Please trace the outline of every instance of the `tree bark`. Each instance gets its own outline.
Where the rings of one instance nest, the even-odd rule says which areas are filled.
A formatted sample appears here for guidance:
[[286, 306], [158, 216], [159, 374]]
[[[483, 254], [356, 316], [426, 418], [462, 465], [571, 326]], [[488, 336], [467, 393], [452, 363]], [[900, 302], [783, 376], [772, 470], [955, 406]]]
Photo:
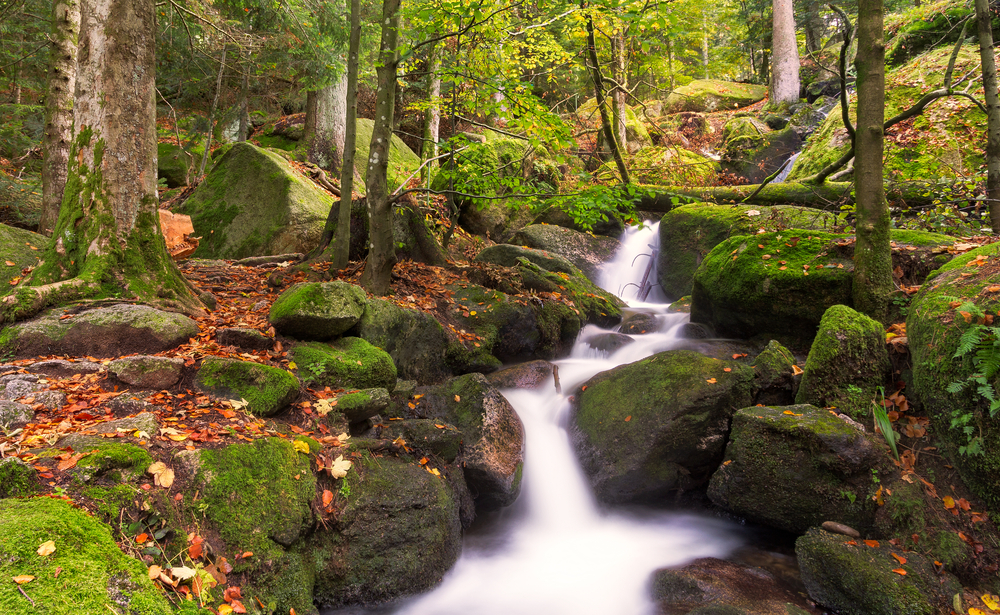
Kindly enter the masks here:
[[308, 93], [306, 129], [307, 148], [307, 159], [321, 168], [332, 173], [338, 172], [343, 160], [347, 107], [346, 102], [348, 85], [346, 71], [336, 82], [318, 90]]
[[153, 0], [88, 0], [82, 2], [78, 73], [73, 117], [77, 130], [70, 156], [70, 165], [59, 220], [42, 262], [23, 286], [3, 299], [2, 318], [7, 321], [30, 317], [46, 305], [82, 297], [120, 296], [188, 312], [201, 312], [201, 304], [167, 252], [159, 225], [157, 194], [157, 138], [155, 122], [154, 77], [155, 21]]
[[52, 40], [46, 100], [46, 119], [43, 137], [42, 192], [42, 208], [38, 231], [43, 234], [51, 235], [57, 221], [66, 181], [69, 152], [73, 134], [73, 98], [75, 90], [77, 68], [76, 63], [78, 39], [81, 18], [79, 0], [61, 0], [54, 3], [52, 13]]
[[823, 21], [820, 15], [820, 3], [815, 0], [807, 0], [806, 18], [804, 24], [806, 50], [811, 53], [816, 53], [822, 48]]
[[612, 105], [613, 129], [617, 142], [623, 153], [629, 151], [626, 130], [626, 93], [624, 89], [627, 82], [626, 43], [624, 30], [618, 30], [611, 39], [612, 65], [613, 77], [615, 84], [610, 93]]
[[975, 5], [986, 107], [987, 111], [987, 142], [985, 151], [987, 171], [986, 199], [988, 204], [990, 223], [993, 234], [1000, 233], [1000, 97], [998, 93], [997, 73], [993, 47], [992, 26], [992, 12], [989, 5], [989, 0], [975, 0]]
[[853, 300], [855, 309], [879, 321], [884, 320], [887, 313], [889, 296], [892, 290], [890, 237], [890, 217], [885, 198], [883, 180], [883, 139], [885, 84], [883, 9], [883, 0], [860, 0], [857, 31], [858, 48], [855, 62], [857, 73], [858, 105], [855, 141], [856, 243], [854, 262]]
[[[623, 184], [630, 184], [630, 177], [627, 167], [624, 162], [623, 155], [615, 136], [604, 93], [603, 78], [596, 49], [595, 29], [591, 17], [588, 13], [586, 22], [587, 36], [587, 59], [594, 83], [595, 99], [601, 116], [603, 133], [617, 166]], [[586, 0], [581, 0], [581, 9], [586, 8]]]
[[346, 91], [345, 101], [346, 109], [344, 146], [341, 173], [341, 198], [339, 204], [338, 223], [333, 254], [331, 259], [333, 267], [339, 270], [347, 266], [349, 260], [350, 244], [350, 222], [355, 166], [357, 99], [357, 85], [359, 70], [359, 56], [361, 25], [361, 13], [360, 0], [351, 0], [349, 45], [346, 75]]
[[[441, 62], [437, 44], [431, 46], [428, 52], [427, 62], [428, 106], [424, 114], [424, 127], [421, 154], [423, 161], [430, 160], [438, 156], [438, 142], [440, 130], [440, 106], [441, 84], [440, 68]], [[429, 163], [422, 168], [421, 179], [423, 184], [429, 187], [430, 172], [437, 165]]]
[[245, 142], [249, 135], [249, 78], [250, 60], [244, 60], [241, 67], [242, 77], [240, 96], [238, 133], [237, 138], [237, 142]]
[[220, 58], [220, 63], [216, 86], [208, 118], [209, 122], [206, 138], [205, 147], [199, 167], [198, 176], [200, 177], [204, 176], [207, 163], [213, 139], [215, 124], [216, 123], [215, 114], [222, 85], [228, 48], [223, 46]]
[[391, 272], [396, 261], [392, 222], [392, 203], [389, 198], [387, 183], [388, 154], [392, 131], [397, 80], [398, 53], [397, 48], [400, 17], [399, 12], [401, 0], [383, 0], [382, 20], [379, 61], [376, 71], [378, 87], [376, 97], [374, 124], [366, 175], [367, 199], [370, 227], [370, 240], [367, 261], [361, 279], [362, 286], [375, 295], [387, 295], [390, 289]]
[[773, 0], [772, 57], [772, 77], [770, 83], [770, 100], [771, 104], [794, 103], [798, 102], [800, 85], [799, 76], [800, 65], [795, 30], [792, 0]]

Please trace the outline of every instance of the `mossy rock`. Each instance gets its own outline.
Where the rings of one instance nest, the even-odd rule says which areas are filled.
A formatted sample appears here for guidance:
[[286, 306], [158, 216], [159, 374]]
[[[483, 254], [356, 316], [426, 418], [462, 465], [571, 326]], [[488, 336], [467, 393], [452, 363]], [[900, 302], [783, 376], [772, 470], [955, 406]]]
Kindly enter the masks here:
[[[390, 142], [387, 175], [389, 185], [388, 189], [392, 191], [410, 177], [420, 167], [420, 157], [410, 149], [402, 139], [393, 133]], [[365, 177], [368, 164], [371, 139], [374, 127], [374, 120], [365, 118], [357, 118], [355, 160], [356, 177]]]
[[[795, 549], [803, 581], [810, 597], [819, 604], [844, 615], [927, 615], [950, 612], [953, 595], [962, 593], [961, 585], [950, 573], [937, 573], [932, 562], [920, 555], [912, 552], [901, 553], [899, 549], [887, 543], [872, 547], [862, 541], [848, 541], [844, 536], [813, 528], [797, 540]], [[904, 565], [892, 556], [894, 553], [906, 559]], [[907, 574], [897, 574], [896, 569], [903, 569]]]
[[[974, 13], [973, 7], [954, 0], [948, 0], [913, 6], [904, 11], [887, 16], [886, 25], [886, 34], [890, 36], [886, 51], [886, 67], [898, 66], [919, 56], [934, 47], [949, 47], [954, 44], [963, 30], [954, 26]], [[972, 28], [966, 34], [974, 35]], [[994, 17], [994, 29], [996, 29], [996, 21]]]
[[140, 388], [161, 390], [170, 388], [179, 381], [184, 365], [184, 359], [175, 357], [163, 357], [147, 355], [137, 355], [113, 360], [108, 366], [108, 370], [124, 383]]
[[256, 416], [267, 417], [281, 412], [298, 397], [300, 384], [298, 378], [282, 369], [257, 363], [216, 357], [208, 357], [203, 361], [196, 376], [196, 386], [201, 390], [219, 396], [246, 400], [248, 411]]
[[802, 141], [796, 130], [791, 127], [773, 131], [765, 125], [750, 117], [738, 117], [727, 122], [723, 132], [722, 168], [731, 172], [744, 179], [747, 184], [759, 183], [779, 169], [791, 155], [800, 150]]
[[228, 553], [254, 552], [253, 557], [240, 560], [235, 572], [248, 574], [250, 589], [244, 588], [244, 595], [258, 595], [265, 605], [273, 601], [279, 613], [293, 608], [304, 613], [313, 612], [311, 591], [312, 580], [308, 564], [285, 550], [303, 538], [314, 523], [310, 503], [317, 493], [310, 455], [297, 451], [290, 442], [277, 438], [265, 438], [214, 450], [202, 449], [197, 455], [197, 472], [191, 490], [197, 489], [206, 505], [205, 515], [212, 528], [220, 534]]
[[701, 112], [730, 111], [740, 107], [744, 107], [762, 100], [767, 95], [767, 87], [763, 86], [715, 80], [694, 80], [687, 84], [674, 89], [667, 98], [664, 104], [663, 113], [667, 114], [688, 111]]
[[598, 282], [602, 266], [611, 259], [621, 246], [617, 239], [581, 232], [555, 225], [541, 224], [532, 224], [518, 231], [511, 239], [510, 243], [557, 254], [565, 258], [582, 271], [591, 281]]
[[455, 426], [463, 434], [463, 451], [460, 458], [466, 482], [475, 495], [476, 511], [496, 510], [512, 504], [519, 495], [523, 461], [524, 429], [520, 419], [513, 407], [482, 374], [474, 373], [454, 378], [443, 384], [432, 387], [421, 387], [418, 392], [423, 395], [417, 410], [420, 417], [439, 418]]
[[[937, 102], [921, 115], [913, 119], [904, 136], [897, 136], [898, 127], [890, 130], [886, 140], [883, 173], [886, 181], [901, 182], [935, 180], [939, 178], [961, 178], [984, 165], [983, 150], [970, 135], [986, 129], [986, 115], [973, 103], [962, 98], [950, 98], [947, 103]], [[944, 75], [952, 49], [948, 46], [937, 48], [911, 60], [901, 67], [886, 71], [886, 86], [885, 117], [889, 118], [912, 106], [924, 93], [942, 87]], [[821, 123], [806, 145], [786, 181], [793, 182], [812, 176], [843, 155], [850, 146], [850, 138], [843, 125], [840, 113], [834, 111]], [[978, 69], [979, 52], [967, 45], [959, 54], [954, 69], [956, 75]], [[851, 100], [851, 121], [856, 122], [856, 104]]]
[[836, 214], [811, 208], [783, 205], [767, 206], [718, 205], [707, 203], [693, 203], [676, 207], [662, 217], [659, 228], [660, 250], [657, 261], [657, 279], [667, 297], [680, 297], [691, 294], [694, 274], [701, 262], [712, 248], [732, 236], [756, 234], [762, 228], [768, 231], [778, 231], [790, 228], [832, 231], [837, 221]]
[[675, 350], [657, 354], [641, 361], [602, 372], [574, 391], [570, 423], [571, 439], [584, 470], [599, 500], [611, 503], [654, 501], [671, 493], [696, 488], [706, 483], [721, 460], [731, 417], [737, 409], [750, 404], [753, 397], [753, 372], [748, 366], [731, 361], [721, 361], [687, 350]]
[[335, 388], [361, 389], [370, 388], [382, 388], [392, 391], [397, 380], [397, 370], [390, 356], [384, 351], [357, 337], [343, 337], [329, 344], [315, 342], [296, 344], [289, 354], [289, 358], [296, 364], [299, 375], [307, 383]]
[[96, 439], [93, 445], [72, 445], [73, 440], [68, 439], [60, 444], [72, 446], [76, 452], [94, 451], [80, 458], [73, 471], [76, 479], [88, 483], [98, 476], [118, 482], [131, 482], [142, 476], [154, 461], [146, 449], [132, 444], [111, 442], [101, 439]]
[[166, 180], [167, 188], [175, 188], [188, 185], [189, 166], [194, 159], [179, 146], [173, 143], [159, 142], [157, 148], [158, 178]]
[[[174, 612], [160, 589], [149, 580], [145, 564], [123, 553], [116, 544], [109, 527], [62, 500], [50, 498], [0, 500], [0, 575], [6, 582], [0, 584], [0, 602], [4, 612], [12, 614], [41, 612], [68, 615], [125, 612], [140, 615], [170, 615]], [[54, 541], [56, 549], [50, 556], [40, 557], [36, 552], [42, 542]], [[9, 581], [13, 576], [30, 575], [35, 579], [23, 587]], [[34, 608], [20, 591], [19, 586], [36, 603]]]
[[387, 408], [390, 403], [390, 397], [388, 391], [383, 388], [373, 388], [354, 391], [339, 395], [336, 399], [336, 410], [340, 413], [352, 424], [359, 423], [378, 414]]
[[845, 305], [834, 305], [827, 310], [822, 319], [808, 356], [796, 398], [797, 404], [810, 404], [821, 407], [834, 406], [859, 421], [870, 417], [872, 403], [876, 402], [879, 389], [887, 384], [890, 367], [883, 326], [879, 323]]
[[[938, 430], [953, 464], [959, 471], [966, 484], [995, 511], [1000, 511], [1000, 419], [990, 416], [989, 403], [969, 386], [955, 392], [948, 392], [952, 383], [967, 383], [969, 377], [981, 370], [973, 363], [971, 354], [955, 358], [962, 337], [982, 322], [980, 315], [986, 313], [996, 315], [1000, 307], [1000, 294], [991, 291], [1000, 273], [1000, 244], [989, 244], [954, 258], [931, 275], [911, 302], [907, 320], [907, 329], [913, 374], [907, 390], [918, 399], [934, 424], [949, 426], [952, 420], [967, 418], [972, 434], [967, 436], [961, 427]], [[974, 435], [982, 439], [978, 441], [985, 455], [967, 455], [959, 453], [961, 447], [969, 446]], [[994, 376], [988, 383], [995, 388], [1000, 386], [1000, 377]], [[960, 311], [970, 313], [968, 323]]]
[[365, 292], [358, 286], [339, 281], [320, 283], [298, 283], [283, 292], [272, 304], [268, 318], [269, 322], [282, 334], [308, 340], [325, 340], [341, 335], [357, 324], [365, 310], [366, 302]]
[[452, 341], [440, 323], [427, 313], [414, 309], [403, 308], [383, 299], [373, 298], [367, 301], [366, 308], [359, 321], [351, 333], [388, 353], [397, 368], [397, 377], [415, 380], [421, 384], [432, 384], [440, 382], [453, 375], [446, 361], [447, 350], [458, 343]]
[[[631, 170], [631, 178], [633, 182], [650, 185], [701, 186], [711, 184], [720, 168], [719, 163], [699, 153], [678, 147], [650, 146], [626, 157], [626, 164]], [[612, 160], [603, 164], [594, 174], [595, 179], [609, 181], [618, 177], [617, 167]]]
[[6, 294], [11, 287], [10, 282], [16, 277], [20, 277], [24, 268], [37, 266], [41, 252], [46, 247], [48, 240], [45, 236], [22, 229], [0, 223], [0, 261], [12, 261], [16, 266], [5, 266], [0, 269], [0, 288], [4, 289], [0, 294], [0, 296]]
[[195, 321], [181, 314], [159, 310], [145, 305], [118, 304], [80, 312], [70, 319], [59, 319], [64, 314], [62, 309], [51, 310], [31, 320], [7, 326], [0, 333], [0, 357], [9, 354], [15, 357], [30, 357], [55, 354], [75, 356], [112, 357], [136, 353], [151, 354], [175, 348], [198, 334], [198, 327]]
[[431, 474], [417, 464], [391, 457], [375, 459], [365, 455], [343, 479], [350, 487], [345, 508], [340, 512], [336, 531], [321, 531], [312, 539], [318, 561], [314, 601], [324, 609], [354, 604], [373, 604], [424, 591], [437, 584], [457, 559], [461, 549], [461, 526], [458, 502], [448, 480]]
[[318, 244], [333, 198], [293, 170], [287, 161], [273, 153], [245, 142], [235, 144], [216, 164], [206, 178], [177, 211], [191, 216], [195, 232], [201, 239], [195, 257], [236, 259], [251, 256], [307, 252]]
[[878, 486], [872, 480], [872, 469], [886, 473], [890, 467], [886, 451], [871, 441], [859, 426], [829, 412], [809, 405], [748, 407], [735, 413], [723, 463], [712, 476], [708, 491], [709, 497], [715, 504], [741, 517], [788, 532], [798, 533], [827, 521], [840, 522], [866, 533], [873, 527], [877, 507], [871, 498]]
[[462, 451], [463, 433], [456, 427], [450, 424], [442, 424], [439, 419], [405, 419], [391, 421], [382, 429], [382, 437], [393, 440], [401, 436], [409, 447], [421, 454], [433, 454], [446, 464], [453, 464]]
[[774, 406], [791, 404], [794, 399], [799, 383], [795, 373], [796, 359], [790, 351], [775, 340], [770, 340], [767, 346], [757, 356], [752, 362], [758, 391], [755, 403]]
[[822, 317], [828, 307], [838, 304], [850, 305], [854, 262], [837, 254], [836, 241], [842, 237], [822, 231], [793, 230], [749, 236], [735, 236], [716, 245], [703, 260], [694, 276], [691, 321], [711, 325], [719, 336], [731, 336], [746, 339], [762, 333], [780, 333], [796, 337], [805, 342], [811, 342]]
[[28, 464], [15, 457], [8, 457], [0, 460], [0, 499], [14, 497], [26, 497], [34, 494], [38, 489], [35, 470]]

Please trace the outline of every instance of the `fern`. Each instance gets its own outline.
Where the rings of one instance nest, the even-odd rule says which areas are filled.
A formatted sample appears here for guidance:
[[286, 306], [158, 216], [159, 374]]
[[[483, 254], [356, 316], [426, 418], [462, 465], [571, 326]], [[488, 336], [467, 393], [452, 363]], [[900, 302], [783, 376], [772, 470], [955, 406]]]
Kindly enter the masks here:
[[[990, 418], [995, 417], [1000, 410], [1000, 399], [994, 386], [993, 382], [1000, 371], [1000, 327], [985, 325], [989, 320], [983, 311], [971, 303], [965, 302], [955, 310], [974, 323], [970, 328], [962, 333], [954, 358], [970, 357], [974, 372], [964, 379], [950, 383], [946, 388], [947, 392], [957, 394], [967, 389], [972, 390], [978, 398], [988, 403], [988, 413]], [[951, 429], [960, 430], [968, 443], [959, 447], [959, 452], [964, 455], [980, 455], [985, 454], [982, 437], [976, 434], [975, 417], [974, 411], [962, 409], [952, 411]]]

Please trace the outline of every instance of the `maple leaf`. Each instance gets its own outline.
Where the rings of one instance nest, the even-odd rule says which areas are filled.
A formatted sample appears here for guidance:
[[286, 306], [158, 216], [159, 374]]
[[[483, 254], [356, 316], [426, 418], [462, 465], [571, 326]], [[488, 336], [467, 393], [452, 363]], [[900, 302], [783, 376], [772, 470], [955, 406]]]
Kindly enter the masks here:
[[47, 556], [53, 553], [56, 549], [55, 544], [53, 540], [50, 540], [43, 543], [38, 547], [37, 552], [38, 556]]
[[309, 446], [307, 443], [300, 440], [295, 440], [292, 444], [294, 449], [299, 452], [306, 454], [309, 454], [310, 450]]
[[352, 466], [352, 462], [349, 460], [344, 460], [342, 454], [334, 460], [329, 469], [331, 476], [336, 479], [345, 477]]
[[985, 605], [993, 611], [1000, 610], [1000, 597], [995, 595], [987, 594], [981, 595], [981, 599]]
[[189, 567], [185, 566], [181, 566], [179, 567], [174, 567], [170, 569], [170, 574], [175, 578], [179, 580], [185, 580], [189, 579], [193, 577], [197, 574], [197, 571]]

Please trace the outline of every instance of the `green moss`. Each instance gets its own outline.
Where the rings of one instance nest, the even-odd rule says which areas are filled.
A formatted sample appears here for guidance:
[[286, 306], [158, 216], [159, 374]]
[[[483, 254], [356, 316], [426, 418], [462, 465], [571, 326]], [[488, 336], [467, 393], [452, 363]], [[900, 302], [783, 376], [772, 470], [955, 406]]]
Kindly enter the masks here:
[[396, 367], [388, 354], [360, 338], [352, 337], [343, 337], [329, 344], [325, 344], [317, 342], [298, 344], [292, 348], [289, 357], [296, 365], [299, 373], [305, 382], [326, 386], [348, 388], [383, 388], [391, 392], [395, 386], [397, 374]]
[[675, 113], [685, 111], [709, 112], [716, 111], [730, 111], [736, 108], [746, 106], [761, 100], [765, 97], [767, 89], [763, 86], [714, 80], [694, 80], [688, 84], [674, 89], [667, 98], [664, 104], [664, 113]]
[[99, 445], [95, 451], [81, 458], [76, 465], [76, 476], [83, 481], [88, 481], [97, 476], [104, 476], [116, 481], [125, 482], [143, 474], [152, 463], [152, 458], [145, 449], [131, 444], [123, 443], [108, 443]]
[[9, 282], [16, 277], [21, 276], [22, 269], [36, 266], [42, 249], [46, 246], [47, 240], [44, 236], [24, 230], [0, 224], [0, 261], [10, 261], [15, 263], [14, 267], [8, 266], [0, 267], [0, 290], [0, 295], [6, 294], [10, 288]]
[[14, 457], [8, 457], [0, 461], [0, 499], [12, 497], [24, 497], [34, 494], [38, 488], [35, 477], [35, 471], [27, 464]]
[[82, 494], [96, 503], [97, 507], [96, 513], [107, 523], [117, 523], [121, 517], [122, 510], [133, 506], [140, 491], [130, 484], [120, 484], [109, 487], [94, 486], [83, 489]]
[[[64, 501], [50, 498], [37, 498], [28, 500], [0, 500], [0, 574], [7, 582], [0, 584], [0, 601], [5, 613], [37, 613], [42, 605], [45, 613], [73, 615], [124, 612], [136, 615], [168, 614], [172, 612], [167, 601], [148, 578], [145, 565], [121, 552], [112, 538], [109, 528]], [[54, 540], [56, 551], [45, 558], [35, 553], [41, 543]], [[35, 579], [23, 587], [8, 581], [16, 575], [33, 575]], [[37, 605], [33, 608], [19, 591], [19, 586]]]
[[[632, 174], [632, 180], [636, 183], [658, 185], [698, 186], [709, 185], [720, 167], [717, 162], [701, 154], [677, 147], [652, 146], [644, 148], [633, 154], [626, 155], [626, 163]], [[593, 174], [597, 180], [610, 181], [617, 177], [617, 168], [613, 161], [604, 164]]]
[[300, 384], [297, 378], [288, 372], [279, 368], [256, 363], [213, 357], [208, 357], [202, 364], [196, 377], [196, 383], [200, 388], [217, 394], [248, 401], [248, 411], [258, 416], [272, 416], [285, 408], [298, 396]]
[[[394, 134], [390, 142], [387, 176], [390, 191], [397, 187], [413, 173], [420, 166], [420, 157], [411, 150], [399, 137]], [[355, 168], [359, 170], [363, 178], [369, 157], [369, 151], [374, 124], [374, 120], [363, 118], [357, 118], [357, 128], [355, 159]]]

